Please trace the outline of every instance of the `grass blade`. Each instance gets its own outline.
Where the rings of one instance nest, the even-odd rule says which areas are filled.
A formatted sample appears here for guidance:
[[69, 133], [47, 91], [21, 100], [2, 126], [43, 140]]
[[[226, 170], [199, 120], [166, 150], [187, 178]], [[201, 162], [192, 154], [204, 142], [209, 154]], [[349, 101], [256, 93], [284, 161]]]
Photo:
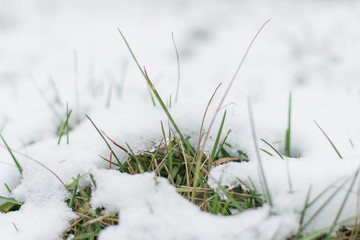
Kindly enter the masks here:
[[109, 149], [112, 153], [120, 166], [121, 166], [119, 170], [122, 171], [125, 167], [125, 163], [121, 164], [120, 160], [118, 158], [109, 144], [101, 132], [95, 124], [88, 115], [85, 115], [90, 121], [100, 135], [106, 144]]
[[176, 54], [177, 62], [178, 76], [177, 85], [175, 98], [175, 102], [179, 101], [178, 100], [179, 89], [180, 83], [180, 66], [179, 55], [178, 50], [176, 46], [173, 31], [172, 34], [172, 38]]
[[[130, 47], [126, 39], [120, 30], [119, 28], [118, 30], [122, 37], [126, 45], [138, 67], [140, 71], [144, 77], [146, 81], [150, 87], [155, 96], [159, 103], [161, 107], [164, 111], [176, 131], [179, 135], [183, 142], [186, 142], [186, 139], [181, 132], [179, 128], [172, 117], [166, 106], [162, 100], [156, 89], [150, 80], [147, 74], [145, 68], [144, 71], [143, 71], [139, 64]], [[192, 153], [194, 153], [194, 150], [190, 147], [188, 150]]]
[[6, 201], [20, 206], [24, 204], [23, 202], [16, 201], [16, 200], [12, 198], [8, 198], [6, 197], [0, 196], [0, 200], [1, 199]]
[[258, 147], [256, 134], [255, 130], [255, 126], [253, 116], [251, 104], [250, 99], [248, 99], [248, 108], [250, 120], [251, 130], [253, 138], [256, 154], [258, 161], [258, 166], [259, 177], [264, 195], [265, 199], [271, 207], [273, 205], [272, 202], [270, 192], [267, 183], [265, 175], [264, 169], [260, 155], [259, 149]]
[[315, 218], [324, 208], [340, 191], [339, 190], [348, 182], [349, 178], [347, 179], [345, 179], [341, 185], [335, 189], [335, 190], [325, 201], [317, 210], [308, 220], [299, 230], [299, 232], [302, 232]]
[[264, 152], [270, 156], [272, 156], [274, 155], [264, 149], [260, 148], [260, 150]]
[[335, 227], [338, 223], [338, 220], [346, 203], [356, 180], [360, 170], [360, 168], [358, 168], [355, 173], [351, 183], [342, 203], [340, 207], [334, 220], [333, 224], [330, 229], [328, 233], [327, 237], [330, 237], [330, 235], [333, 231]]
[[319, 125], [314, 119], [314, 121], [315, 123], [321, 131], [325, 136], [332, 146], [335, 151], [341, 160], [342, 159], [344, 158], [342, 156], [331, 140]]
[[117, 143], [109, 137], [107, 135], [104, 131], [101, 131], [103, 135], [107, 138], [109, 139], [107, 140], [109, 140], [116, 146], [125, 152], [128, 153], [128, 151], [123, 147]]
[[217, 159], [220, 153], [223, 148], [223, 147], [225, 144], [228, 137], [231, 132], [231, 128], [230, 131], [229, 129], [225, 137], [220, 145], [218, 150], [214, 158], [215, 159]]
[[288, 127], [286, 131], [285, 144], [285, 156], [290, 157], [291, 155], [290, 143], [291, 141], [291, 110], [292, 100], [291, 98], [292, 96], [290, 91], [289, 97], [289, 101], [288, 118]]
[[302, 210], [299, 223], [300, 223], [300, 226], [302, 226], [306, 210], [309, 206], [308, 207], [311, 192], [312, 188], [311, 185], [308, 190], [304, 206], [303, 210]]
[[[161, 98], [156, 89], [150, 80], [148, 76], [145, 67], [144, 69], [146, 78], [148, 82], [148, 83], [152, 90], [154, 94], [161, 106], [168, 118], [171, 123], [175, 129], [176, 131], [179, 135], [183, 142], [184, 142], [188, 141], [186, 139], [181, 132], [179, 128], [173, 119], [170, 113]], [[194, 153], [194, 151], [190, 146], [190, 149], [189, 149], [191, 153]]]
[[69, 203], [69, 207], [72, 208], [73, 208], [74, 202], [76, 195], [78, 186], [79, 185], [75, 184], [72, 194], [72, 196]]
[[131, 153], [138, 165], [140, 170], [140, 173], [144, 173], [144, 170], [141, 164], [139, 159], [138, 158], [134, 153], [130, 146], [126, 143], [126, 144], [129, 149]]
[[217, 137], [215, 141], [211, 156], [211, 159], [214, 160], [215, 158], [216, 151], [219, 143], [220, 138], [222, 131], [226, 116], [226, 111], [225, 109], [223, 116], [218, 132]]
[[169, 170], [171, 177], [174, 177], [173, 170], [173, 144], [172, 139], [170, 125], [168, 121], [169, 135], [169, 147], [168, 158]]
[[12, 191], [11, 190], [7, 184], [5, 182], [4, 184], [8, 192], [11, 194]]
[[278, 156], [282, 159], [284, 159], [284, 158], [272, 145], [263, 139], [261, 138], [260, 140], [264, 142], [266, 144], [273, 150], [275, 151]]
[[58, 142], [57, 144], [59, 145], [61, 141], [61, 139], [65, 131], [65, 127], [67, 130], [66, 132], [67, 136], [67, 144], [69, 144], [69, 119], [71, 115], [72, 111], [73, 110], [68, 111], [68, 102], [66, 105], [66, 120], [63, 127], [59, 137]]
[[6, 142], [2, 135], [0, 135], [1, 138], [5, 145], [7, 149], [14, 161], [21, 175], [22, 175], [23, 170], [20, 164], [14, 155], [11, 149]]

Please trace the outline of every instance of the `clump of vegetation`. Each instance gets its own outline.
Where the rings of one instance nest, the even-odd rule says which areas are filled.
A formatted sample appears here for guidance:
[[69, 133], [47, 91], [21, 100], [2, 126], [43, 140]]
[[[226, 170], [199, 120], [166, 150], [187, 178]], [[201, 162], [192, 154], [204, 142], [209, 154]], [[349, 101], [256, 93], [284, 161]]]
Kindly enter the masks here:
[[[260, 207], [263, 203], [262, 197], [255, 191], [249, 191], [247, 187], [239, 187], [232, 189], [227, 189], [220, 187], [221, 191], [216, 191], [210, 188], [207, 182], [209, 171], [212, 167], [230, 161], [247, 161], [247, 156], [240, 150], [237, 157], [231, 157], [226, 149], [225, 138], [219, 144], [220, 148], [216, 148], [214, 159], [202, 152], [200, 161], [198, 157], [201, 154], [197, 151], [192, 155], [190, 148], [186, 148], [180, 137], [172, 136], [169, 130], [171, 136], [167, 138], [164, 134], [163, 139], [153, 152], [137, 150], [141, 154], [135, 154], [133, 149], [129, 146], [127, 146], [129, 150], [121, 146], [99, 131], [102, 136], [105, 137], [128, 154], [124, 163], [113, 161], [113, 153], [110, 154], [110, 159], [102, 158], [109, 163], [109, 167], [118, 169], [121, 172], [125, 172], [131, 174], [136, 174], [146, 172], [153, 172], [159, 177], [167, 178], [169, 181], [183, 197], [199, 206], [202, 210], [217, 214], [231, 215], [245, 210], [246, 209]], [[196, 171], [197, 164], [200, 165], [199, 171]], [[195, 186], [196, 179], [198, 179], [198, 186]]]
[[[92, 190], [91, 185], [83, 188], [79, 185], [80, 176], [67, 186], [69, 190], [72, 193], [70, 198], [64, 200], [77, 216], [77, 218], [72, 220], [71, 225], [63, 232], [62, 237], [64, 239], [96, 239], [100, 231], [108, 226], [118, 224], [119, 219], [118, 217], [118, 213], [107, 213], [104, 208], [92, 209], [90, 203], [91, 196]], [[96, 187], [96, 184], [90, 173], [90, 175], [94, 187]]]
[[[92, 181], [92, 186], [83, 187], [78, 183], [83, 176], [79, 176], [71, 183], [67, 185], [59, 178], [59, 176], [40, 162], [26, 155], [24, 156], [38, 164], [39, 164], [53, 174], [64, 186], [69, 192], [71, 196], [65, 200], [67, 204], [78, 217], [71, 221], [70, 225], [61, 235], [62, 239], [89, 239], [91, 240], [96, 239], [100, 231], [108, 226], [118, 224], [118, 213], [107, 213], [104, 208], [92, 209], [90, 204], [92, 188], [96, 188], [96, 183], [91, 173], [90, 178]], [[24, 203], [18, 201], [11, 197], [6, 197], [0, 196], [0, 200], [5, 200], [6, 202], [0, 206], [0, 213], [6, 213], [19, 210]], [[3, 137], [0, 134], [0, 137], [4, 143], [8, 151], [12, 157], [21, 175], [22, 175], [23, 169], [13, 152], [23, 155], [23, 154], [10, 148]], [[6, 183], [5, 185], [11, 195], [11, 190]], [[17, 230], [15, 223], [14, 226]]]

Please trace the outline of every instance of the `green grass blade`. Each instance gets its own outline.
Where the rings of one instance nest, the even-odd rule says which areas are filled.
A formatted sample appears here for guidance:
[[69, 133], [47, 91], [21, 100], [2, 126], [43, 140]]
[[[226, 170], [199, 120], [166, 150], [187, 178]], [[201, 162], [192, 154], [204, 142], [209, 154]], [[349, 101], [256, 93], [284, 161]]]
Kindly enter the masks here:
[[172, 178], [176, 175], [173, 174], [173, 146], [171, 133], [170, 124], [169, 127], [169, 145], [168, 149], [169, 149], [168, 155], [168, 159], [169, 171]]
[[18, 205], [20, 205], [20, 206], [24, 204], [23, 202], [16, 201], [16, 200], [12, 198], [8, 198], [6, 197], [0, 196], [0, 199], [4, 200], [11, 203]]
[[[146, 71], [147, 70], [143, 71], [139, 64], [130, 47], [126, 39], [120, 30], [119, 28], [118, 30], [122, 37], [126, 45], [138, 67], [155, 96], [159, 103], [161, 107], [164, 111], [176, 131], [179, 135], [183, 142], [186, 142], [186, 139], [181, 132], [179, 128], [172, 117], [166, 106], [158, 93], [156, 89], [152, 83], [147, 75]], [[194, 153], [194, 151], [190, 146], [190, 149], [187, 149], [192, 153]]]
[[67, 131], [67, 133], [66, 131], [67, 137], [67, 144], [69, 144], [69, 119], [71, 115], [72, 111], [71, 109], [69, 112], [68, 107], [68, 102], [66, 105], [66, 119], [60, 134], [57, 144], [59, 145], [61, 141], [61, 139], [65, 131], [65, 127]]
[[126, 143], [126, 144], [129, 149], [131, 153], [138, 165], [141, 173], [144, 173], [144, 170], [141, 163], [140, 162], [140, 161], [136, 155], [134, 153], [130, 146]]
[[144, 72], [140, 66], [132, 50], [131, 49], [131, 48], [126, 39], [119, 28], [118, 29], [118, 30], [127, 47], [130, 52], [132, 56], [132, 57], [136, 63], [139, 69], [143, 75], [146, 80], [145, 72], [144, 74]]
[[125, 167], [125, 165], [126, 163], [121, 164], [120, 160], [118, 158], [113, 150], [107, 141], [104, 136], [92, 120], [88, 115], [85, 115], [90, 121], [100, 135], [106, 144], [109, 149], [112, 153], [115, 158], [120, 166], [122, 167], [120, 167], [121, 171], [120, 169], [121, 172]]
[[[351, 139], [349, 138], [350, 145], [353, 147], [354, 147], [354, 145]], [[0, 132], [1, 132], [1, 131], [0, 130]]]
[[81, 196], [84, 200], [85, 204], [86, 203], [90, 201], [90, 197], [88, 193], [86, 193], [86, 191], [82, 188], [78, 182], [77, 181], [76, 185], [78, 188], [79, 192]]
[[236, 208], [239, 212], [245, 211], [244, 210], [235, 199], [231, 194], [226, 191], [225, 192], [225, 193], [228, 198], [231, 202]]
[[261, 141], [262, 141], [268, 145], [281, 159], [285, 159], [284, 158], [272, 145], [263, 139], [261, 137]]
[[69, 144], [69, 134], [70, 130], [69, 125], [69, 119], [71, 115], [72, 111], [73, 110], [68, 111], [68, 103], [67, 106], [67, 117], [65, 125], [66, 123], [66, 129], [67, 129], [66, 133], [67, 137], [67, 144]]
[[223, 148], [230, 133], [231, 133], [231, 129], [229, 130], [228, 131], [224, 139], [220, 145], [218, 150], [214, 158], [215, 159], [217, 159], [222, 149], [225, 149]]
[[170, 109], [172, 105], [172, 95], [170, 93], [169, 101], [169, 105], [168, 103], [169, 109]]
[[288, 118], [288, 127], [286, 131], [285, 144], [285, 156], [290, 157], [291, 155], [291, 151], [290, 147], [291, 141], [291, 115], [292, 99], [292, 95], [290, 91], [289, 97], [289, 101]]
[[272, 156], [274, 155], [264, 149], [260, 148], [260, 150], [264, 152], [270, 156]]
[[[145, 69], [146, 80], [147, 78], [148, 83], [150, 86], [154, 94], [161, 106], [168, 118], [171, 123], [182, 140], [184, 143], [186, 140], [186, 139], [183, 135], [179, 128], [173, 119], [170, 113], [161, 98], [156, 89], [150, 80]], [[190, 146], [190, 149], [189, 149], [191, 153], [194, 153], [194, 151]]]
[[8, 185], [5, 183], [4, 184], [9, 193], [11, 193], [12, 192]]
[[103, 159], [105, 161], [112, 164], [113, 165], [114, 165], [120, 168], [121, 166], [119, 164], [115, 163], [104, 157], [100, 155], [98, 156]]
[[74, 181], [67, 185], [66, 186], [68, 189], [73, 187], [78, 183], [80, 179], [84, 177], [84, 175], [77, 175], [79, 176], [75, 179], [73, 179]]
[[[308, 190], [305, 202], [303, 209], [301, 213], [299, 224], [300, 224], [300, 228], [302, 226], [305, 215], [305, 213], [309, 206], [308, 207], [311, 192], [312, 188], [311, 185]], [[300, 234], [300, 233], [301, 232], [297, 233]]]
[[11, 156], [15, 163], [21, 175], [22, 175], [23, 170], [20, 164], [14, 155], [11, 149], [6, 142], [2, 135], [0, 135], [0, 136], [6, 147]]
[[91, 173], [89, 174], [92, 184], [93, 182], [94, 187], [97, 188], [97, 185], [93, 174]]
[[211, 159], [214, 160], [215, 158], [216, 151], [218, 146], [222, 131], [226, 116], [226, 111], [225, 109], [223, 116], [218, 132], [217, 137], [215, 141], [213, 149], [211, 155]]
[[72, 194], [72, 196], [69, 203], [69, 207], [72, 208], [74, 204], [74, 201], [75, 199], [78, 186], [79, 185], [75, 184]]
[[154, 155], [152, 157], [151, 162], [147, 170], [147, 172], [151, 171], [151, 169], [157, 156], [163, 140], [161, 140], [155, 151]]
[[156, 103], [153, 95], [150, 87], [148, 86], [149, 95], [150, 95], [153, 106], [156, 107]]

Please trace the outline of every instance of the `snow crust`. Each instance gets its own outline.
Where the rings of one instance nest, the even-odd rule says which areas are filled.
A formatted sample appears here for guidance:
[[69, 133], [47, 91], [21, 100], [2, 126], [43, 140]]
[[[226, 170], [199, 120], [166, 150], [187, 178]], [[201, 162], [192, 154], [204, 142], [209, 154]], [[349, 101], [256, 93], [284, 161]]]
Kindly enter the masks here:
[[[359, 3], [355, 1], [232, 1], [228, 0], [172, 1], [157, 0], [153, 1], [56, 1], [50, 0], [12, 1], [0, 0], [0, 133], [11, 147], [42, 163], [58, 175], [66, 185], [79, 174], [93, 173], [98, 186], [91, 199], [93, 207], [102, 206], [110, 210], [119, 211], [120, 225], [105, 228], [98, 239], [285, 239], [298, 231], [301, 213], [310, 187], [310, 200], [314, 199], [325, 189], [329, 188], [305, 213], [304, 223], [308, 221], [330, 196], [332, 200], [307, 227], [304, 232], [309, 233], [332, 225], [350, 185], [351, 178], [359, 167], [360, 122], [359, 93], [360, 62]], [[119, 35], [117, 27], [124, 33], [141, 65], [145, 65], [151, 79], [165, 102], [172, 100], [171, 113], [181, 129], [196, 144], [203, 114], [210, 97], [218, 84], [223, 82], [210, 108], [205, 124], [207, 126], [241, 58], [257, 29], [270, 17], [271, 21], [257, 39], [226, 100], [227, 117], [224, 130], [233, 130], [228, 139], [232, 147], [229, 151], [235, 155], [237, 149], [247, 153], [250, 161], [246, 163], [229, 163], [213, 168], [208, 181], [215, 190], [220, 184], [231, 189], [242, 182], [253, 183], [257, 191], [262, 192], [258, 174], [258, 164], [252, 139], [246, 98], [251, 98], [259, 146], [273, 154], [273, 157], [261, 152], [266, 177], [273, 202], [272, 208], [266, 204], [261, 208], [230, 217], [214, 216], [203, 212], [179, 195], [165, 179], [157, 178], [157, 184], [152, 173], [131, 176], [107, 169], [108, 165], [100, 156], [109, 157], [108, 149], [85, 115], [89, 115], [96, 125], [120, 145], [128, 144], [135, 149], [152, 150], [161, 139], [160, 120], [167, 128], [167, 118], [159, 106], [153, 108], [146, 84]], [[0, 150], [0, 196], [11, 197], [26, 203], [18, 211], [0, 215], [0, 239], [57, 239], [75, 216], [63, 201], [69, 195], [59, 180], [50, 172], [24, 155], [15, 154], [25, 171], [21, 177], [8, 151], [2, 146]], [[284, 150], [285, 131], [287, 127], [288, 99], [291, 90], [292, 94], [291, 148], [293, 157], [282, 161], [260, 138], [264, 139], [280, 151]], [[358, 205], [359, 179], [357, 178], [338, 221], [354, 217]], [[65, 118], [67, 101], [72, 110], [70, 144], [66, 145], [66, 135], [57, 146], [56, 129]], [[177, 77], [176, 59], [171, 36], [173, 30], [181, 62], [181, 79], [179, 99], [175, 104]], [[315, 124], [315, 119], [340, 151], [343, 159], [339, 158], [325, 137]], [[216, 135], [214, 130], [206, 147], [209, 151]], [[119, 149], [114, 148], [121, 160], [127, 156]], [[222, 111], [213, 126], [219, 126]], [[10, 195], [4, 183], [13, 191]], [[90, 183], [86, 178], [82, 184]]]

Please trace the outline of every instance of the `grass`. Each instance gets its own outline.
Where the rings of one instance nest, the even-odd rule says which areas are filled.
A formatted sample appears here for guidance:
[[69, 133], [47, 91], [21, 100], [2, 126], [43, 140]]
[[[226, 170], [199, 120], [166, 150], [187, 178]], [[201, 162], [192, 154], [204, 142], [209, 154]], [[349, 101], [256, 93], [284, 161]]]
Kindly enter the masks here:
[[[200, 162], [199, 173], [195, 172], [198, 158], [195, 154], [188, 154], [180, 137], [171, 135], [171, 137], [166, 135], [153, 152], [142, 151], [138, 150], [141, 154], [135, 155], [133, 150], [128, 144], [126, 152], [128, 156], [125, 161], [126, 167], [117, 163], [112, 163], [113, 167], [121, 172], [125, 172], [131, 174], [137, 174], [145, 172], [153, 172], [159, 177], [167, 178], [170, 182], [184, 198], [191, 200], [204, 211], [208, 211], [215, 214], [221, 214], [230, 215], [234, 213], [233, 209], [241, 210], [258, 207], [264, 204], [261, 196], [254, 191], [249, 192], [243, 188], [239, 187], [231, 190], [223, 188], [221, 190], [227, 197], [227, 199], [221, 198], [218, 192], [210, 188], [207, 183], [207, 179], [209, 172], [210, 157], [203, 152]], [[217, 159], [214, 159], [213, 166], [218, 165], [219, 162], [236, 161], [241, 162], [240, 158], [223, 158], [222, 154], [219, 154]], [[194, 184], [197, 173], [199, 183], [198, 187], [194, 188]], [[226, 145], [221, 145], [225, 152]], [[103, 158], [108, 162], [111, 163], [110, 159]], [[166, 146], [165, 142], [167, 138], [169, 140]]]
[[59, 134], [59, 138], [57, 144], [59, 145], [61, 141], [63, 135], [65, 131], [66, 128], [67, 144], [69, 144], [69, 133], [71, 130], [69, 126], [69, 121], [72, 111], [71, 109], [69, 112], [68, 103], [66, 103], [66, 119], [62, 128], [62, 129]]
[[[72, 220], [69, 227], [62, 233], [62, 239], [67, 239], [70, 237], [74, 237], [71, 239], [96, 239], [100, 231], [108, 226], [118, 224], [119, 220], [118, 213], [107, 213], [104, 208], [92, 209], [90, 203], [92, 189], [91, 185], [84, 188], [80, 186], [79, 181], [82, 176], [77, 177], [74, 181], [67, 186], [72, 193], [70, 198], [64, 200], [77, 216], [77, 218]], [[91, 178], [95, 187], [96, 183], [91, 176]]]
[[[67, 198], [65, 201], [67, 204], [78, 217], [71, 221], [70, 225], [61, 235], [62, 239], [68, 239], [72, 237], [71, 239], [87, 239], [92, 240], [96, 239], [100, 231], [110, 225], [115, 225], [119, 222], [118, 213], [107, 213], [104, 208], [92, 209], [90, 204], [92, 187], [88, 186], [84, 188], [78, 183], [83, 176], [78, 176], [73, 182], [67, 185], [64, 185], [67, 190], [71, 193], [71, 197]], [[0, 200], [6, 201], [0, 207], [0, 212], [5, 214], [11, 212], [19, 210], [24, 203], [18, 201], [11, 197], [6, 197], [0, 196]], [[92, 185], [96, 188], [96, 182], [90, 173], [90, 177], [92, 181]], [[11, 195], [10, 188], [5, 183], [5, 185]], [[18, 230], [15, 224], [13, 223], [14, 227]], [[9, 152], [13, 151], [8, 147]], [[55, 173], [47, 168], [53, 174]], [[18, 168], [21, 169], [20, 163]], [[61, 179], [59, 179], [62, 183]]]

